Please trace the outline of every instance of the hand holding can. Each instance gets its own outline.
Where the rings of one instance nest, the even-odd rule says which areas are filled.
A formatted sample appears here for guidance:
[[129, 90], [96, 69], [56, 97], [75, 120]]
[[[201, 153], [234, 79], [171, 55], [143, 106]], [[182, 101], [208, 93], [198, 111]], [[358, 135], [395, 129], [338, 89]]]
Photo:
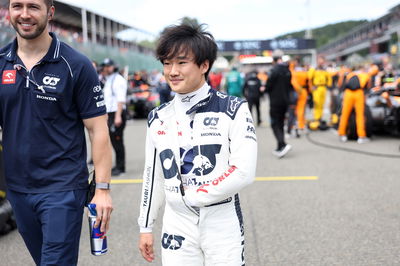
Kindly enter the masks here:
[[106, 232], [101, 232], [100, 229], [101, 223], [98, 227], [94, 227], [94, 226], [96, 222], [97, 213], [96, 208], [96, 204], [88, 204], [88, 212], [89, 232], [91, 249], [91, 253], [96, 256], [102, 255], [106, 253], [108, 250], [107, 243], [107, 239]]

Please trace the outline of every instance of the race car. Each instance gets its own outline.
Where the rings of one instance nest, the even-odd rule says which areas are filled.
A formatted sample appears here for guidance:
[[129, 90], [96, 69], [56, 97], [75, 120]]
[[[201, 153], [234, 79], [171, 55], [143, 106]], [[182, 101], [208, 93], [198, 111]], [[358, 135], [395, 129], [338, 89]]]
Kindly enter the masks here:
[[159, 104], [159, 96], [153, 87], [150, 87], [146, 84], [142, 84], [142, 85], [131, 89], [128, 91], [127, 100], [128, 119], [137, 118], [146, 118], [150, 111], [154, 108]]
[[[400, 79], [394, 82], [386, 83], [382, 86], [378, 86], [373, 88], [366, 94], [365, 113], [366, 132], [368, 137], [370, 137], [374, 134], [390, 134], [396, 136], [400, 136]], [[358, 138], [356, 128], [355, 111], [353, 110], [348, 122], [347, 135], [347, 139], [355, 140]], [[339, 108], [338, 116], [340, 117], [341, 108]]]
[[372, 128], [373, 132], [378, 133], [376, 132], [388, 133], [393, 135], [400, 136], [400, 83], [398, 81], [387, 83], [386, 82], [383, 86], [372, 88], [366, 99], [366, 104], [371, 114], [372, 124]]

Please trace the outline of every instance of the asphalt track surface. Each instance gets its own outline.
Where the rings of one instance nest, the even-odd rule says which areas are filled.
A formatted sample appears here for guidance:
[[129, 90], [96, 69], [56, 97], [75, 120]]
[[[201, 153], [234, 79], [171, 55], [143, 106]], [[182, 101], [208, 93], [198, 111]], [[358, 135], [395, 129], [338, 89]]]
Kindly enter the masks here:
[[[360, 145], [355, 142], [340, 143], [334, 131], [312, 132], [309, 136], [312, 140], [325, 144], [333, 145], [334, 149], [313, 144], [303, 135], [300, 139], [292, 138], [287, 140], [293, 147], [292, 151], [282, 159], [275, 158], [271, 153], [276, 144], [268, 123], [267, 112], [263, 110], [264, 123], [257, 130], [259, 148], [257, 174], [257, 181], [241, 192], [241, 203], [244, 217], [246, 244], [246, 266], [276, 265], [400, 265], [400, 158], [389, 158], [342, 150], [348, 148], [363, 152], [378, 153], [399, 156], [400, 139], [386, 136], [375, 136], [370, 143]], [[129, 121], [125, 134], [127, 157], [127, 174], [113, 178], [112, 192], [114, 207], [111, 228], [108, 234], [109, 251], [107, 255], [96, 257], [91, 255], [89, 249], [88, 225], [86, 217], [84, 217], [80, 247], [79, 265], [156, 265], [161, 265], [160, 254], [161, 216], [154, 231], [156, 242], [156, 261], [150, 264], [142, 259], [137, 247], [138, 235], [137, 216], [138, 218], [143, 162], [144, 142], [146, 127], [145, 120]], [[34, 265], [19, 234], [15, 231], [0, 238], [0, 265]]]

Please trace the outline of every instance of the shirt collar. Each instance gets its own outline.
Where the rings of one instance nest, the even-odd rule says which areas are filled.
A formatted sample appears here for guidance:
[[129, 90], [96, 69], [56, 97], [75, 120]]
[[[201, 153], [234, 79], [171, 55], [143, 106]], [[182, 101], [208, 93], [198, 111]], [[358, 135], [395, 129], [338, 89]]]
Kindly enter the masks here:
[[[61, 59], [60, 50], [60, 45], [61, 43], [55, 34], [51, 32], [49, 32], [49, 34], [52, 38], [52, 42], [50, 47], [47, 53], [43, 58], [41, 61], [51, 62], [55, 62], [60, 60]], [[15, 38], [11, 45], [10, 50], [6, 52], [5, 56], [6, 60], [12, 62], [16, 62], [17, 60], [17, 54], [16, 56], [18, 45], [17, 38]]]

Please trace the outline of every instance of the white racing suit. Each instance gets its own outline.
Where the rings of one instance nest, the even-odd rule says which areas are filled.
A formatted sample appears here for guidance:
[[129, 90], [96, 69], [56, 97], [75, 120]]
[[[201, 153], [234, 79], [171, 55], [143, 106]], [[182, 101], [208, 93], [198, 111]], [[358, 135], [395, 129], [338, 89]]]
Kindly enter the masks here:
[[[196, 104], [186, 113], [193, 116], [192, 137], [193, 151], [182, 154], [177, 136], [188, 133], [179, 131], [173, 106], [175, 100], [159, 107], [151, 112], [148, 119], [148, 129], [146, 143], [146, 154], [140, 214], [138, 221], [142, 233], [152, 231], [153, 224], [161, 207], [166, 199], [161, 242], [163, 265], [186, 266], [220, 265], [229, 266], [244, 265], [244, 239], [243, 222], [238, 193], [243, 188], [253, 182], [255, 174], [257, 154], [257, 146], [255, 130], [246, 101], [211, 90], [209, 96]], [[192, 178], [182, 181], [180, 162], [181, 156], [189, 156], [192, 160]]]

